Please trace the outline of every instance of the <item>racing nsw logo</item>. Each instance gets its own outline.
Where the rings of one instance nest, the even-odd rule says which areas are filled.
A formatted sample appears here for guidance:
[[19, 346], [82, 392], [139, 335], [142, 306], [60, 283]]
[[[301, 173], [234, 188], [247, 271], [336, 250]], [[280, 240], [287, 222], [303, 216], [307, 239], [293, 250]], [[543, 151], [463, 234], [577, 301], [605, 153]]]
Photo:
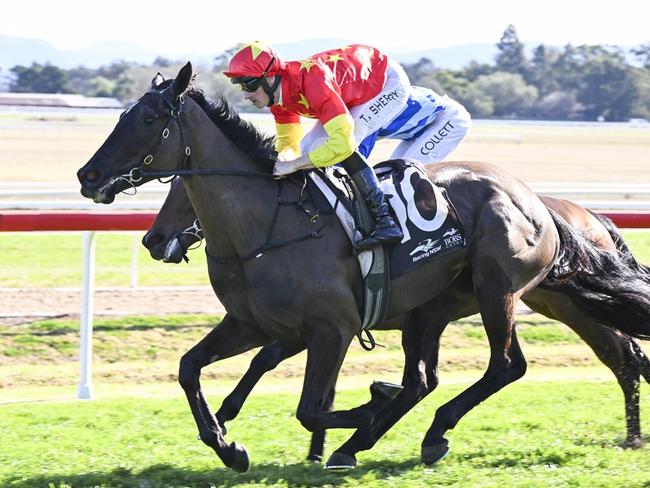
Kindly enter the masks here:
[[416, 262], [427, 257], [432, 255], [438, 252], [442, 249], [442, 245], [438, 245], [440, 239], [433, 240], [429, 238], [420, 242], [408, 255], [413, 256], [418, 253], [423, 253], [413, 257], [412, 262]]

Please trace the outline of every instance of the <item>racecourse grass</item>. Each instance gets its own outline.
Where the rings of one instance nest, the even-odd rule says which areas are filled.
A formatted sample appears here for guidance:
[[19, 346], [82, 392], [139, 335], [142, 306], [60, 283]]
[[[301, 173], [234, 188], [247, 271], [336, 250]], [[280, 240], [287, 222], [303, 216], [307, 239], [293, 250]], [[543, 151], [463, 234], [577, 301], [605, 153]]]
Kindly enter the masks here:
[[[0, 269], [0, 287], [79, 287], [81, 282], [82, 233], [35, 233], [0, 233], [0, 251], [2, 258]], [[133, 233], [106, 232], [96, 234], [95, 281], [99, 287], [129, 286], [131, 279], [131, 263], [134, 246], [138, 248], [137, 255], [138, 284], [145, 286], [163, 285], [167, 286], [184, 285], [209, 286], [203, 247], [189, 252], [190, 263], [168, 264], [152, 260], [148, 252], [139, 242], [143, 233]], [[640, 262], [650, 265], [650, 230], [622, 230], [625, 241]]]
[[[238, 418], [229, 424], [228, 441], [237, 440], [248, 448], [252, 463], [250, 471], [241, 475], [227, 469], [207, 446], [196, 440], [196, 430], [187, 405], [180, 393], [172, 398], [107, 398], [89, 402], [16, 403], [0, 406], [0, 485], [8, 487], [111, 487], [310, 486], [419, 487], [423, 486], [520, 487], [574, 486], [595, 487], [637, 487], [650, 485], [650, 450], [621, 450], [624, 420], [620, 394], [614, 382], [531, 382], [512, 385], [470, 412], [448, 436], [452, 452], [434, 468], [419, 463], [420, 443], [436, 408], [468, 385], [443, 385], [390, 431], [372, 450], [358, 455], [359, 467], [346, 474], [332, 474], [304, 461], [309, 437], [294, 417], [298, 396], [294, 393], [253, 394]], [[358, 388], [338, 392], [337, 407], [348, 408], [368, 400], [367, 390]], [[326, 456], [350, 434], [339, 429], [328, 434]], [[648, 386], [643, 386], [642, 402], [649, 400]], [[221, 397], [211, 396], [215, 406]]]
[[[154, 382], [175, 382], [179, 357], [210, 331], [220, 320], [219, 316], [195, 315], [139, 317], [96, 318], [93, 333], [93, 377], [98, 384], [118, 384], [124, 380], [136, 385]], [[46, 385], [74, 388], [79, 375], [78, 354], [79, 320], [65, 319], [49, 319], [0, 326], [0, 403], [38, 399], [38, 395], [29, 393], [30, 388]], [[599, 367], [600, 363], [578, 336], [564, 325], [535, 314], [522, 314], [517, 317], [518, 335], [531, 368], [563, 367], [568, 370], [573, 367], [588, 368]], [[444, 372], [464, 372], [471, 374], [486, 368], [489, 355], [486, 336], [479, 316], [472, 316], [451, 324], [443, 334], [439, 369]], [[375, 336], [380, 346], [371, 353], [364, 352], [355, 340], [342, 367], [343, 377], [357, 377], [378, 374], [387, 381], [400, 382], [403, 360], [400, 331], [376, 331]], [[203, 379], [219, 381], [239, 379], [255, 353], [251, 352], [226, 360], [204, 370]], [[297, 390], [304, 369], [305, 353], [286, 361], [268, 376], [278, 384], [289, 379]], [[606, 378], [610, 374], [603, 368]]]
[[[294, 417], [305, 360], [304, 353], [288, 360], [262, 379], [238, 418], [229, 425], [228, 439], [243, 443], [249, 450], [253, 466], [243, 475], [226, 470], [208, 447], [195, 440], [196, 429], [176, 378], [179, 357], [210, 330], [220, 317], [195, 316], [97, 318], [95, 323], [93, 376], [97, 400], [73, 401], [79, 374], [77, 354], [78, 322], [70, 319], [53, 319], [0, 326], [0, 487], [67, 487], [354, 486], [385, 487], [453, 486], [642, 486], [650, 482], [650, 451], [628, 451], [618, 447], [624, 436], [623, 396], [612, 374], [599, 364], [592, 352], [566, 326], [528, 313], [517, 317], [520, 340], [530, 368], [524, 380], [505, 389], [470, 412], [449, 436], [453, 452], [433, 469], [419, 464], [419, 444], [432, 419], [435, 409], [481, 376], [489, 354], [479, 317], [473, 316], [453, 324], [442, 334], [440, 388], [397, 425], [373, 450], [359, 455], [360, 467], [344, 475], [325, 472], [321, 467], [303, 462], [309, 437]], [[400, 382], [402, 361], [399, 332], [376, 332], [376, 340], [383, 346], [366, 353], [354, 342], [343, 366], [337, 389], [337, 408], [350, 408], [368, 400], [367, 387], [373, 379]], [[202, 373], [203, 389], [214, 408], [230, 392], [250, 361], [252, 352], [207, 366]], [[330, 432], [326, 456], [350, 434], [346, 431]], [[650, 399], [650, 388], [644, 384], [641, 391], [642, 415]]]
[[[33, 233], [0, 233], [0, 253], [2, 253], [2, 265], [0, 269], [0, 287], [79, 287], [81, 283], [82, 263], [82, 234], [78, 232], [54, 233], [31, 232]], [[137, 249], [138, 284], [144, 286], [209, 285], [204, 251], [203, 247], [190, 251], [190, 261], [175, 265], [153, 260], [146, 249], [139, 243], [145, 232], [120, 233], [116, 232], [104, 232], [96, 234], [95, 251], [95, 282], [101, 287], [118, 286], [129, 286], [131, 279], [131, 267], [134, 245]]]

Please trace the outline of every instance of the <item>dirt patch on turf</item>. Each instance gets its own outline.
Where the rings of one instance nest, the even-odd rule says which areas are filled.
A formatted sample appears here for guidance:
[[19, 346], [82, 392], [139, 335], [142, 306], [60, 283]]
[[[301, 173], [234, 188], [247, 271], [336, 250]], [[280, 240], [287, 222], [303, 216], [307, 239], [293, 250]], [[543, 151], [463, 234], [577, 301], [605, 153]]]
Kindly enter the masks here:
[[[224, 314], [225, 310], [214, 294], [210, 287], [113, 287], [111, 288], [96, 288], [93, 295], [94, 307], [94, 315], [99, 316], [192, 314]], [[22, 324], [37, 319], [50, 318], [79, 317], [81, 309], [81, 290], [77, 288], [0, 288], [0, 325]]]

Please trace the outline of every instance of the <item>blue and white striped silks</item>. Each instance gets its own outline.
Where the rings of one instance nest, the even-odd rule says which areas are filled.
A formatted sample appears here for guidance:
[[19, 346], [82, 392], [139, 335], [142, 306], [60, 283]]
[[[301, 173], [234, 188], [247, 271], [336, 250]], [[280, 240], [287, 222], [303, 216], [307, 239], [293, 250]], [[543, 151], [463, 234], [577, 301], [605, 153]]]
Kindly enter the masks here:
[[446, 98], [427, 88], [412, 86], [410, 95], [405, 108], [384, 127], [364, 139], [357, 150], [367, 158], [372, 151], [377, 139], [390, 139], [413, 140], [422, 134], [430, 124], [445, 108], [445, 102]]

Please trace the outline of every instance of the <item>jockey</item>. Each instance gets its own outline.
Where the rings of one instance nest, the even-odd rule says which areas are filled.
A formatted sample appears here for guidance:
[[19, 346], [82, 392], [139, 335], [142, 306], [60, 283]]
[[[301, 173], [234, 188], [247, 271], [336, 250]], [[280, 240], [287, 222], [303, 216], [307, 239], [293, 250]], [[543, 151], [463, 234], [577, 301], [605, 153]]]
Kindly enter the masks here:
[[[357, 250], [367, 250], [379, 244], [398, 242], [402, 239], [402, 233], [388, 212], [388, 205], [374, 173], [365, 160], [378, 137], [388, 137], [408, 140], [424, 138], [424, 132], [408, 122], [415, 119], [413, 107], [422, 105], [411, 94], [412, 90], [408, 78], [399, 64], [374, 48], [361, 45], [351, 45], [317, 54], [301, 61], [284, 62], [271, 47], [258, 41], [244, 47], [234, 55], [225, 74], [244, 91], [244, 97], [258, 108], [269, 107], [276, 121], [278, 159], [273, 173], [280, 176], [290, 174], [298, 170], [342, 164], [366, 201], [375, 221], [374, 230], [368, 238], [356, 243]], [[315, 127], [303, 137], [300, 116], [318, 119]], [[425, 121], [420, 117], [425, 124], [428, 129], [432, 120]], [[429, 148], [427, 156], [431, 156], [436, 152]], [[428, 147], [439, 142], [428, 142]], [[457, 140], [456, 144], [462, 139], [464, 133]]]

